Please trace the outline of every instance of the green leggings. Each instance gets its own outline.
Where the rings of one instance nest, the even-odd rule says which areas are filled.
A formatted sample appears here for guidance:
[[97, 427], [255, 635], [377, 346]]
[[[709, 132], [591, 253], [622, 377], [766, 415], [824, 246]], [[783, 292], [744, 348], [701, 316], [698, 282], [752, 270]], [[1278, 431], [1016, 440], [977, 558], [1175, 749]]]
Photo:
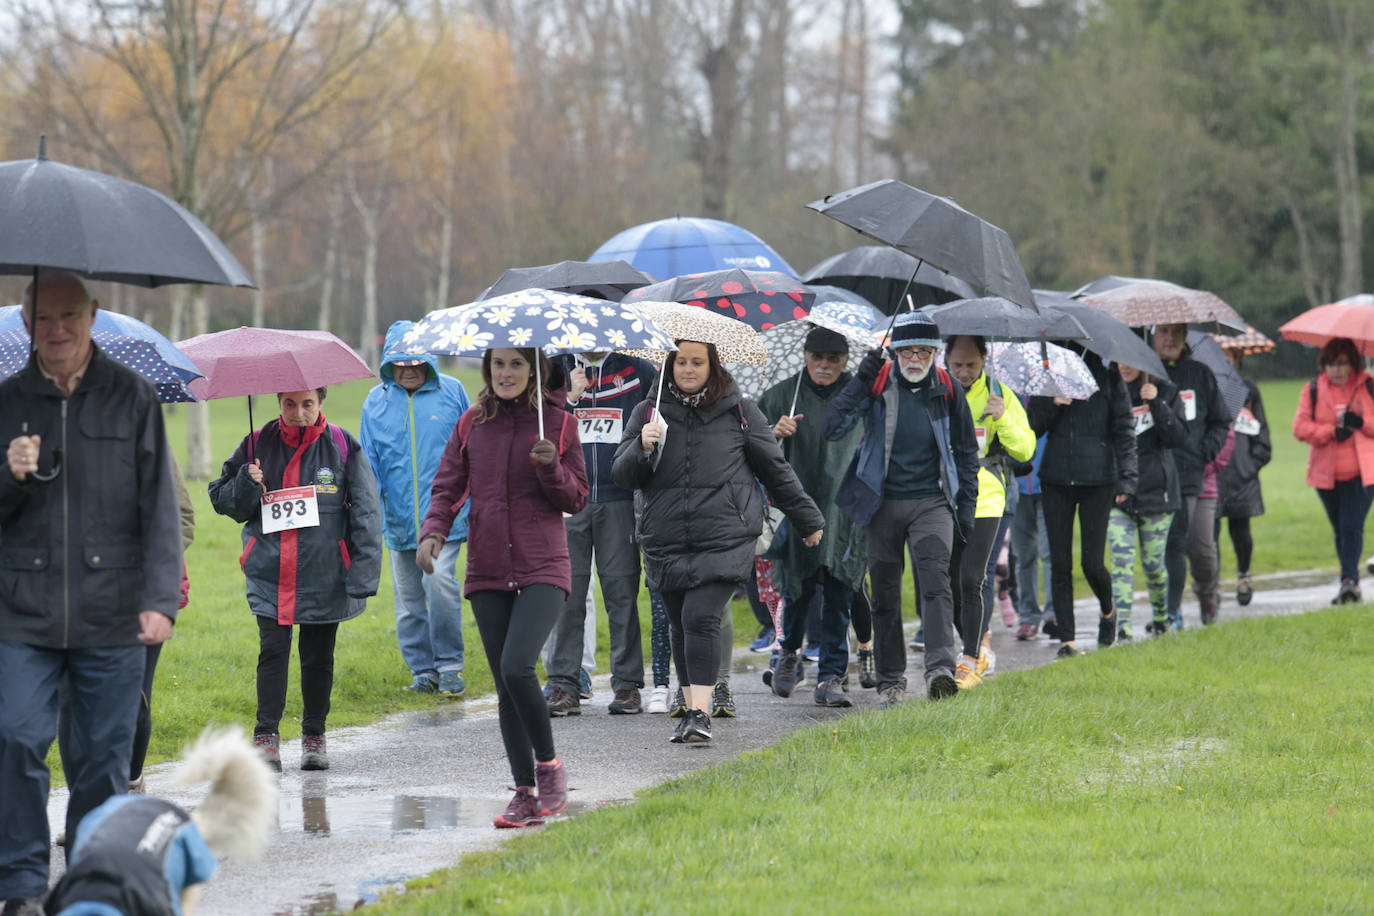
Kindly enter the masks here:
[[1141, 564], [1144, 571], [1154, 620], [1167, 618], [1168, 576], [1165, 560], [1166, 547], [1173, 513], [1135, 515], [1113, 507], [1110, 513], [1108, 527], [1108, 543], [1113, 604], [1118, 616], [1118, 625], [1130, 623], [1135, 582], [1134, 574], [1138, 539]]

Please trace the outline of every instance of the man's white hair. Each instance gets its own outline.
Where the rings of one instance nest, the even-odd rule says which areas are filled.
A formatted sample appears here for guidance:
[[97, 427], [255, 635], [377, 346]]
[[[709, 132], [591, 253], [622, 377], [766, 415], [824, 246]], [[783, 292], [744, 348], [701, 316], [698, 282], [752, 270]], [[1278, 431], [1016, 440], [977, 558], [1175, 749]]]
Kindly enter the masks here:
[[58, 270], [45, 270], [40, 272], [36, 280], [29, 283], [24, 290], [23, 302], [26, 311], [33, 308], [35, 285], [40, 292], [54, 290], [64, 290], [76, 293], [79, 302], [89, 304], [94, 302], [83, 280], [71, 272]]

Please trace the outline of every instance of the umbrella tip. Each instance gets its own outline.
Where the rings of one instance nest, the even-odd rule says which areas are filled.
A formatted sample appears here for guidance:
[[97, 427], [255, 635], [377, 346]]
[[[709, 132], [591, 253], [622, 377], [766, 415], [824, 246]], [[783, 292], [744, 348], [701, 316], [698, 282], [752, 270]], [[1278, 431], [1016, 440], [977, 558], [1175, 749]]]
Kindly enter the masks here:
[[46, 150], [46, 134], [40, 134], [39, 145], [39, 149], [37, 157], [38, 160], [42, 161], [47, 159]]

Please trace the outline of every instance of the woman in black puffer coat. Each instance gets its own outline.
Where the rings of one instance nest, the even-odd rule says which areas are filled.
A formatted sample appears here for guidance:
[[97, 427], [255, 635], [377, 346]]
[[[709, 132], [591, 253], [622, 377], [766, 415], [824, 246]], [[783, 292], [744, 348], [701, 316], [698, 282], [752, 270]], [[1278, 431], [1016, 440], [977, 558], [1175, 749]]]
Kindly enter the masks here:
[[824, 517], [802, 487], [772, 435], [771, 427], [753, 402], [742, 397], [711, 344], [679, 340], [679, 350], [669, 355], [659, 417], [653, 415], [654, 404], [646, 400], [633, 410], [612, 464], [616, 484], [636, 491], [637, 536], [644, 554], [648, 585], [662, 595], [671, 623], [674, 661], [688, 708], [671, 739], [676, 743], [711, 740], [707, 709], [720, 661], [720, 622], [734, 588], [749, 581], [766, 508], [758, 481], [791, 521], [793, 533], [811, 547], [821, 540]]

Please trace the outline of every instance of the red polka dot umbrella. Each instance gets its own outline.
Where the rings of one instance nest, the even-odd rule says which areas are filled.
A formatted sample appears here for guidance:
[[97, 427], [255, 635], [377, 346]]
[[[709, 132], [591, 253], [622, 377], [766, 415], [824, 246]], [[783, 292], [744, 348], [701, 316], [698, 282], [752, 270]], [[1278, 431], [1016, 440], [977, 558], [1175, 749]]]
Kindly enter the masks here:
[[795, 278], [777, 272], [729, 269], [697, 274], [688, 274], [634, 290], [626, 295], [624, 302], [655, 301], [676, 302], [697, 307], [745, 322], [757, 330], [765, 330], [788, 321], [806, 317], [815, 298], [814, 292]]

